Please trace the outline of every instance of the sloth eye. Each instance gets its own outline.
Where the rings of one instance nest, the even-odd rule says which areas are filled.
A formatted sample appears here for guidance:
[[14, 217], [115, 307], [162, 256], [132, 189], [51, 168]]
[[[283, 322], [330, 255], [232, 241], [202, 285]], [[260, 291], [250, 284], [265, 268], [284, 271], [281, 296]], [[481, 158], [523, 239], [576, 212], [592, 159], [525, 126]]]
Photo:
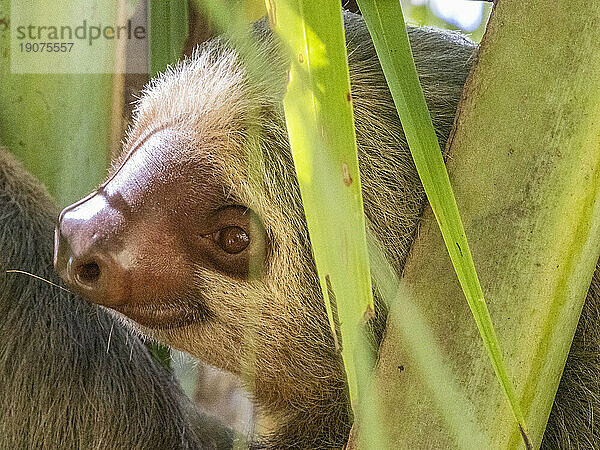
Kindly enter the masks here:
[[235, 254], [239, 253], [247, 248], [250, 242], [249, 234], [242, 228], [235, 226], [231, 226], [222, 229], [213, 234], [213, 239], [222, 250], [229, 254]]

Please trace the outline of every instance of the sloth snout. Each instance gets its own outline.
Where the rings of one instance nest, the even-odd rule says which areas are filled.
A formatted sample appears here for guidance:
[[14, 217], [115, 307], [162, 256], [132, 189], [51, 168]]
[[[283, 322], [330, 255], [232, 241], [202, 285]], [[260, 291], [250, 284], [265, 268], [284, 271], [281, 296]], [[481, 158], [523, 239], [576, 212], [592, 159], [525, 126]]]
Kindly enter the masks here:
[[55, 269], [72, 290], [93, 302], [108, 307], [116, 307], [123, 301], [125, 285], [125, 271], [106, 249], [107, 245], [104, 233], [100, 233], [98, 227], [107, 225], [104, 215], [101, 210], [92, 215], [87, 211], [80, 211], [87, 206], [83, 203], [77, 206], [66, 208], [61, 214], [55, 232], [54, 265]]

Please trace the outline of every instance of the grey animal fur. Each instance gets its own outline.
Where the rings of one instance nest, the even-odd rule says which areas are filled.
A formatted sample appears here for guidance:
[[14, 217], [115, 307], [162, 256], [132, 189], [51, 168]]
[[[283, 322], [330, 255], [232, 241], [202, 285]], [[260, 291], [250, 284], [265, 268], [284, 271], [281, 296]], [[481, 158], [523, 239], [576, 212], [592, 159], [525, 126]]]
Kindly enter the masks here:
[[[285, 87], [286, 60], [264, 21], [254, 29], [259, 42], [245, 62], [220, 38], [205, 45], [191, 58], [150, 83], [138, 105], [126, 149], [148, 131], [164, 126], [186, 138], [186, 152], [175, 157], [189, 160], [190, 166], [208, 160], [229, 193], [231, 201], [252, 208], [262, 220], [271, 244], [267, 272], [261, 281], [236, 281], [198, 266], [190, 288], [213, 314], [216, 319], [177, 330], [137, 329], [192, 353], [217, 366], [245, 376], [258, 406], [272, 418], [276, 430], [254, 445], [258, 448], [335, 448], [344, 446], [352, 422], [341, 361], [333, 346], [319, 288], [286, 132], [281, 100]], [[373, 233], [384, 243], [389, 261], [400, 274], [426, 201], [390, 95], [367, 31], [361, 17], [347, 13], [345, 17], [359, 157], [365, 209]], [[598, 373], [599, 333], [593, 329], [598, 322], [598, 290], [592, 288], [542, 447], [551, 448], [598, 443], [599, 387], [593, 375]], [[475, 50], [475, 44], [455, 33], [413, 28], [409, 30], [415, 60], [440, 143], [446, 143]], [[379, 342], [387, 315], [380, 301], [373, 326], [375, 343]], [[253, 178], [248, 166], [262, 174], [260, 181]]]
[[595, 449], [600, 448], [600, 260], [596, 267], [565, 367], [555, 399], [542, 444], [542, 449]]
[[6, 269], [23, 269], [59, 284], [52, 267], [53, 225], [57, 212], [55, 206], [36, 180], [30, 175], [7, 153], [0, 149], [0, 449], [212, 449], [232, 448], [232, 434], [213, 419], [199, 415], [182, 392], [172, 376], [153, 362], [142, 342], [102, 310], [76, 297], [22, 274], [5, 274]]

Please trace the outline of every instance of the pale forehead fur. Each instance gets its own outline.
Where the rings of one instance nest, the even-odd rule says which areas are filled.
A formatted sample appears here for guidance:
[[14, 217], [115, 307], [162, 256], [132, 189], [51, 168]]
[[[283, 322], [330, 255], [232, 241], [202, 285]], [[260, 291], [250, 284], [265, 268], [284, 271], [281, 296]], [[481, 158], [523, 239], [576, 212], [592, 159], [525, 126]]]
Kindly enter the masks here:
[[[273, 106], [279, 101], [278, 94], [282, 89], [273, 89], [269, 74], [273, 71], [273, 61], [266, 55], [273, 47], [272, 37], [268, 37], [265, 41], [249, 40], [243, 63], [239, 55], [226, 40], [219, 38], [203, 44], [196, 49], [191, 56], [173, 67], [169, 67], [165, 72], [150, 82], [144, 90], [135, 110], [135, 124], [128, 134], [128, 140], [131, 144], [146, 128], [166, 125], [186, 131], [199, 133], [208, 138], [225, 133], [239, 133], [243, 131], [235, 128], [240, 122], [256, 113], [257, 108]], [[252, 71], [252, 80], [249, 75], [248, 66]]]
[[[270, 34], [264, 33], [259, 40], [251, 39], [242, 59], [225, 39], [216, 39], [202, 45], [194, 51], [193, 55], [150, 82], [144, 91], [135, 111], [134, 122], [128, 133], [125, 149], [131, 147], [142, 137], [153, 130], [166, 127], [192, 142], [187, 157], [199, 160], [208, 157], [218, 168], [226, 187], [240, 201], [250, 207], [260, 207], [257, 192], [273, 188], [262, 162], [266, 128], [271, 141], [276, 141], [277, 147], [285, 152], [288, 146], [281, 102], [285, 86], [284, 63]], [[261, 184], [263, 189], [248, 185], [251, 177]], [[281, 157], [289, 161], [289, 156], [280, 154], [267, 157]], [[267, 121], [263, 120], [266, 113], [273, 120]]]

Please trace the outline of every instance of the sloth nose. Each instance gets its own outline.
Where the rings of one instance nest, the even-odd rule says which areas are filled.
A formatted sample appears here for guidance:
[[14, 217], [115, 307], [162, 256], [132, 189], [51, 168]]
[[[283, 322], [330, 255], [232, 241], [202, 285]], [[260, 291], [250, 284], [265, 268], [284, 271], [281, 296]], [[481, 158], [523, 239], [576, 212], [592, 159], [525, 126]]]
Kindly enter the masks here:
[[106, 259], [98, 254], [94, 254], [91, 248], [83, 252], [74, 252], [70, 244], [70, 240], [73, 239], [73, 235], [67, 237], [58, 226], [55, 232], [55, 254], [54, 261], [55, 269], [59, 274], [70, 286], [75, 287], [78, 292], [89, 298], [98, 296], [100, 300], [103, 297], [102, 292], [110, 271], [110, 264]]
[[108, 243], [106, 233], [100, 230], [110, 225], [110, 213], [97, 201], [93, 201], [87, 204], [91, 199], [68, 207], [61, 213], [55, 232], [54, 265], [57, 272], [72, 290], [93, 302], [108, 307], [114, 307], [119, 305], [123, 298], [123, 292], [125, 285], [125, 272], [106, 249]]

